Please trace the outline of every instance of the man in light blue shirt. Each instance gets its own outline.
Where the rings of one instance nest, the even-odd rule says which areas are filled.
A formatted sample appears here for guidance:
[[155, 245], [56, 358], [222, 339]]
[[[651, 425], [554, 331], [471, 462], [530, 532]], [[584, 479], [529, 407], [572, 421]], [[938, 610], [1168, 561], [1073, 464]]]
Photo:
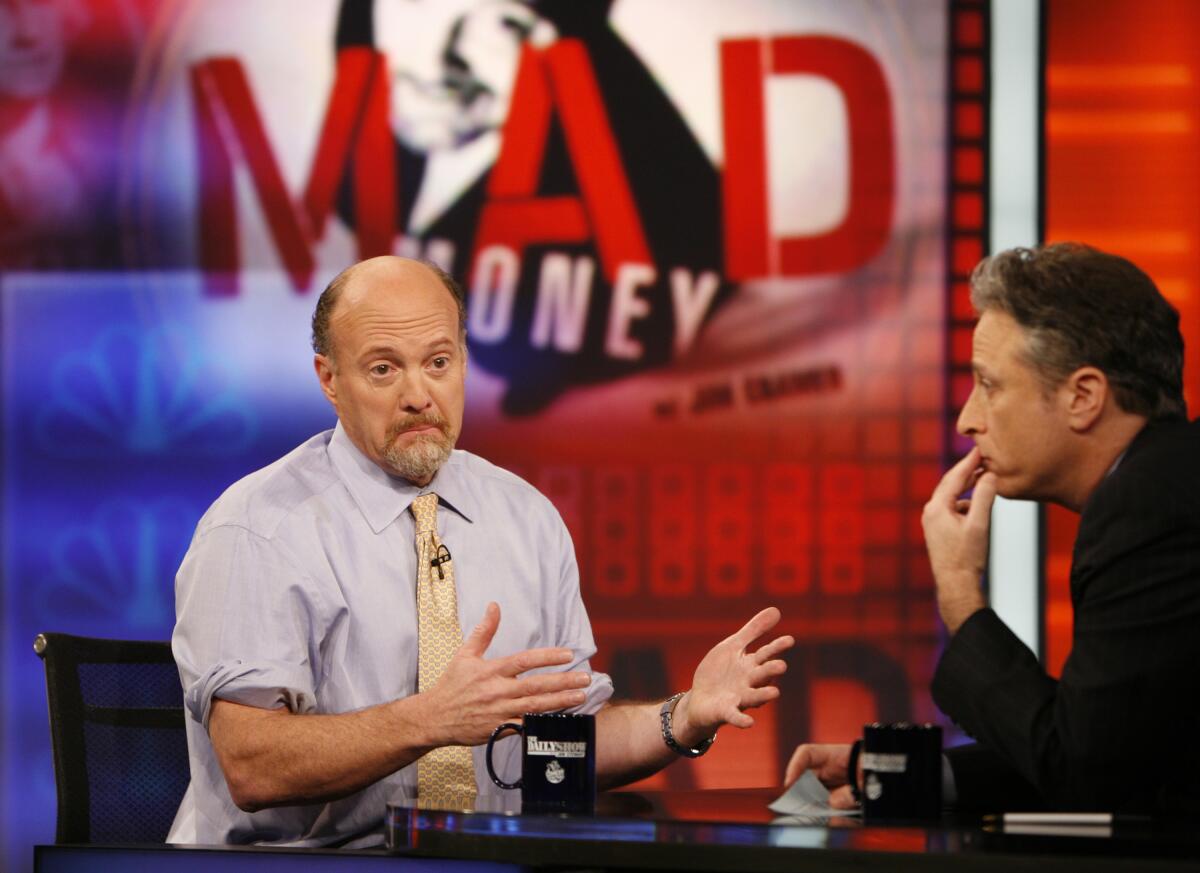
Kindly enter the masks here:
[[[612, 682], [588, 666], [596, 648], [579, 590], [578, 572], [569, 534], [550, 502], [520, 478], [453, 446], [462, 427], [466, 360], [463, 295], [448, 277], [427, 265], [389, 256], [358, 263], [338, 276], [321, 296], [313, 320], [316, 373], [339, 424], [232, 486], [203, 517], [176, 580], [177, 623], [172, 643], [185, 689], [192, 781], [169, 838], [173, 842], [364, 846], [380, 842], [385, 801], [416, 785], [414, 763], [434, 747], [472, 746], [478, 792], [492, 792], [480, 749], [494, 727], [529, 712], [566, 710], [597, 714], [597, 777], [604, 788], [652, 774], [682, 753], [701, 751], [723, 723], [748, 728], [754, 720], [745, 712], [778, 696], [772, 682], [786, 667], [776, 656], [794, 642], [786, 635], [752, 648], [779, 620], [778, 610], [766, 609], [704, 656], [689, 691], [674, 703], [671, 747], [660, 729], [659, 704], [611, 704]], [[452, 551], [463, 643], [433, 688], [417, 693], [417, 629], [413, 499], [428, 492], [438, 494], [437, 534]], [[519, 745], [510, 738], [497, 745], [499, 774], [511, 780], [519, 773]]]

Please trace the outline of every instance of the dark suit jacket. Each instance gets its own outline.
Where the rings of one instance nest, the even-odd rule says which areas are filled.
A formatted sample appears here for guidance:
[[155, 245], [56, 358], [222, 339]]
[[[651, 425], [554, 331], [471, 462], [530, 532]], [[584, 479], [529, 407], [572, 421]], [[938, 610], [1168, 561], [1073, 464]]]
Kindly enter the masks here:
[[994, 810], [1039, 804], [1055, 808], [1163, 812], [1200, 809], [1200, 424], [1178, 421], [1147, 425], [1084, 506], [1070, 576], [1074, 623], [1073, 648], [1058, 682], [1046, 675], [1031, 651], [988, 608], [971, 615], [948, 644], [933, 679], [933, 697], [940, 708], [979, 741], [977, 746], [949, 752], [962, 806]]

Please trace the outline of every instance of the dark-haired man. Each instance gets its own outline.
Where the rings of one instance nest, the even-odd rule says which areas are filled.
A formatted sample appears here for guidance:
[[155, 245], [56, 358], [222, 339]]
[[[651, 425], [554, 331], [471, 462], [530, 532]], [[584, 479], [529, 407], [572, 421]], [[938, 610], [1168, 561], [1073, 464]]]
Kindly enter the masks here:
[[[979, 315], [973, 346], [974, 387], [958, 419], [958, 429], [977, 446], [946, 474], [924, 510], [923, 523], [942, 616], [951, 637], [932, 681], [937, 705], [979, 741], [948, 752], [959, 807], [995, 810], [1037, 806], [1074, 809], [1168, 812], [1200, 807], [1200, 757], [1193, 739], [1200, 726], [1200, 672], [1200, 425], [1186, 422], [1182, 385], [1183, 346], [1178, 315], [1146, 275], [1129, 261], [1082, 245], [1065, 243], [1035, 249], [1013, 249], [983, 260], [972, 275], [972, 301]], [[1058, 682], [1046, 675], [1033, 654], [987, 606], [978, 584], [987, 559], [991, 508], [995, 495], [1057, 503], [1082, 514], [1071, 570], [1074, 645]], [[789, 781], [810, 767], [834, 790], [834, 805], [850, 806], [845, 746], [800, 746], [787, 769]]]
[[[280, 460], [233, 485], [203, 517], [177, 577], [177, 623], [172, 643], [185, 689], [192, 782], [171, 832], [170, 841], [362, 846], [380, 842], [385, 803], [400, 791], [444, 808], [469, 808], [476, 794], [490, 790], [480, 747], [495, 727], [528, 713], [564, 710], [596, 714], [596, 772], [601, 785], [616, 785], [654, 772], [681, 755], [700, 755], [720, 725], [751, 726], [749, 710], [778, 696], [772, 680], [785, 670], [777, 655], [793, 643], [787, 636], [753, 647], [779, 620], [778, 609], [766, 609], [704, 656], [689, 691], [660, 704], [609, 705], [612, 682], [588, 666], [596, 648], [582, 601], [570, 536], [550, 502], [523, 480], [454, 446], [462, 425], [467, 357], [461, 292], [443, 272], [415, 261], [380, 256], [347, 269], [323, 292], [313, 318], [314, 364], [322, 389], [338, 415], [338, 427], [314, 437]], [[500, 775], [513, 782], [519, 774], [520, 748], [510, 739], [497, 744]]]

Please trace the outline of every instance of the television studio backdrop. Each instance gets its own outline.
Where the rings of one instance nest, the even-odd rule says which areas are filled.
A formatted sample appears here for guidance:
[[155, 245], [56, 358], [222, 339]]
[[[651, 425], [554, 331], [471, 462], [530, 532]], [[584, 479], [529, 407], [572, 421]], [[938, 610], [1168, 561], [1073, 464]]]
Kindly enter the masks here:
[[[755, 731], [725, 733], [712, 755], [649, 780], [657, 788], [775, 785], [796, 742], [852, 737], [867, 720], [939, 721], [927, 688], [943, 639], [918, 517], [936, 481], [966, 446], [952, 426], [970, 385], [969, 271], [987, 251], [1048, 239], [1081, 239], [1128, 256], [1146, 268], [1184, 315], [1189, 398], [1197, 390], [1200, 8], [1184, 0], [739, 0], [540, 0], [484, 3], [451, 0], [10, 0], [0, 4], [0, 330], [3, 472], [0, 818], [7, 870], [28, 869], [31, 844], [52, 841], [55, 799], [42, 669], [30, 646], [40, 630], [134, 639], [170, 638], [175, 572], [201, 513], [228, 485], [335, 423], [313, 375], [308, 323], [319, 291], [356, 259], [391, 252], [438, 262], [468, 289], [470, 353], [464, 447], [520, 474], [552, 499], [572, 533], [599, 654], [621, 697], [649, 699], [686, 687], [699, 656], [762, 606], [777, 604], [797, 641], [779, 703], [761, 711]], [[1069, 650], [1071, 516], [1011, 503], [997, 509], [996, 606], [1054, 671]]]

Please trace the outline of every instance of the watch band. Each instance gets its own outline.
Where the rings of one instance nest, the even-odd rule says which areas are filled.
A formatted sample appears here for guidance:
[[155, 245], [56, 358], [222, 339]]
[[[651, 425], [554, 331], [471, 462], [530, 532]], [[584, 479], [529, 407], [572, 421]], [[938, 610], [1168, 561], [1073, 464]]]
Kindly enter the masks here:
[[716, 734], [709, 737], [692, 749], [681, 745], [675, 738], [672, 731], [672, 719], [675, 706], [685, 692], [678, 692], [664, 702], [660, 709], [660, 717], [662, 736], [665, 743], [671, 750], [684, 757], [693, 758], [699, 757], [707, 752], [715, 740]]

